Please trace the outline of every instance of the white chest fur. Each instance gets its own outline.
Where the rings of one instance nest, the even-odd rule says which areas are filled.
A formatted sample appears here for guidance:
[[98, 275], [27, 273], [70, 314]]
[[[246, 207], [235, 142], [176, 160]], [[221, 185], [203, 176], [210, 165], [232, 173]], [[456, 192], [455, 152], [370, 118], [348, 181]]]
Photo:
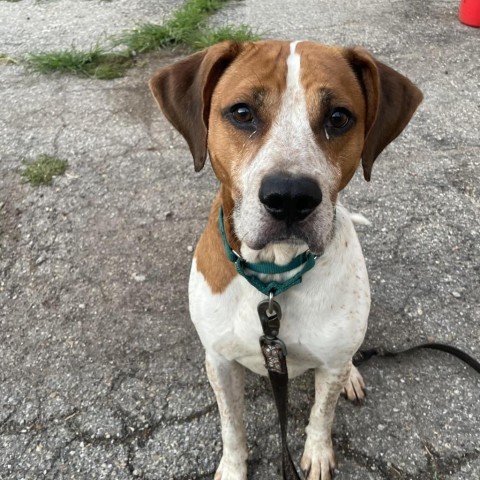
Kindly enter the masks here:
[[[279, 337], [287, 344], [289, 376], [294, 377], [309, 369], [323, 366], [334, 368], [345, 364], [360, 346], [366, 330], [370, 304], [369, 282], [363, 255], [349, 213], [339, 205], [337, 212], [335, 235], [322, 256], [318, 258], [315, 267], [304, 275], [302, 282], [276, 298], [283, 312]], [[257, 312], [257, 304], [266, 298], [242, 277], [237, 276], [221, 294], [213, 294], [203, 275], [198, 272], [195, 259], [192, 265], [189, 287], [190, 315], [202, 342], [207, 351], [238, 362], [256, 373], [266, 375], [266, 371], [259, 345], [259, 338], [262, 332]]]

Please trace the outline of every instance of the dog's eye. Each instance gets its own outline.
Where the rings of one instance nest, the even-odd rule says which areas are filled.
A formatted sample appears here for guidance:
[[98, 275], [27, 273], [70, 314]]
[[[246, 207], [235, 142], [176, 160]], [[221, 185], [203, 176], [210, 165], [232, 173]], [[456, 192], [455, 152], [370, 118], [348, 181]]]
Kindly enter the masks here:
[[325, 128], [327, 136], [337, 136], [342, 134], [346, 132], [353, 124], [353, 117], [350, 111], [344, 108], [336, 108], [331, 111], [327, 117], [325, 124]]
[[350, 119], [350, 117], [347, 113], [347, 112], [340, 110], [335, 110], [331, 115], [329, 120], [330, 122], [331, 127], [338, 129], [344, 128], [348, 123]]
[[250, 123], [254, 120], [254, 115], [248, 106], [244, 104], [234, 105], [231, 109], [231, 115], [235, 122], [242, 124]]

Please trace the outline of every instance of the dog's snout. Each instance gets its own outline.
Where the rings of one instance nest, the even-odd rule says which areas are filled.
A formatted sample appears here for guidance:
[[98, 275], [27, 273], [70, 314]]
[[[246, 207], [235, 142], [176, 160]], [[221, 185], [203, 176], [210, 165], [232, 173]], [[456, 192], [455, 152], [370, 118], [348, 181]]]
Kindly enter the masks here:
[[262, 181], [259, 193], [259, 199], [271, 216], [277, 220], [284, 221], [289, 224], [303, 220], [314, 211], [317, 206], [321, 203], [322, 197], [321, 191], [316, 181], [308, 177], [295, 177], [282, 174], [274, 174], [265, 177]]

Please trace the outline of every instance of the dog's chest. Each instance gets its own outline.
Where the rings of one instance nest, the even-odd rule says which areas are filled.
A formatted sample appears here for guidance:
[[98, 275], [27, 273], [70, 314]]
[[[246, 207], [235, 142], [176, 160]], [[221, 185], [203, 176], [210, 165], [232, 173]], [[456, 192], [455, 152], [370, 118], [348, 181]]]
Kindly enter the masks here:
[[[352, 356], [363, 340], [370, 306], [370, 294], [367, 274], [362, 253], [352, 225], [353, 237], [349, 235], [348, 241], [338, 239], [317, 262], [316, 266], [303, 276], [303, 282], [276, 298], [283, 311], [279, 336], [287, 344], [289, 373], [293, 377], [310, 368], [315, 368], [323, 365], [332, 368], [345, 363], [345, 359]], [[213, 294], [202, 274], [197, 271], [195, 259], [192, 266], [189, 289], [191, 318], [206, 350], [242, 364], [256, 373], [267, 374], [258, 341], [262, 331], [257, 311], [257, 304], [266, 298], [238, 275], [221, 294]]]

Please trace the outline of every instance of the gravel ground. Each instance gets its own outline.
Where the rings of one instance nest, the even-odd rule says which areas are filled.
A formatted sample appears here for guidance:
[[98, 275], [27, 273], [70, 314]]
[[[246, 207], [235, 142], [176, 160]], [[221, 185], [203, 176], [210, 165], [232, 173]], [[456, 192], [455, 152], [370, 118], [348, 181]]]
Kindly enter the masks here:
[[[202, 364], [203, 350], [188, 319], [186, 288], [191, 252], [204, 224], [216, 184], [210, 168], [196, 175], [185, 143], [161, 117], [147, 89], [147, 78], [161, 65], [173, 61], [178, 52], [150, 55], [123, 79], [104, 81], [32, 74], [19, 65], [0, 66], [0, 479], [139, 479], [151, 480], [212, 478], [221, 453], [219, 418]], [[373, 226], [358, 228], [372, 282], [373, 305], [365, 347], [401, 348], [428, 340], [450, 342], [480, 358], [479, 191], [480, 179], [480, 31], [457, 22], [458, 2], [438, 0], [328, 2], [322, 0], [237, 1], [213, 18], [212, 24], [246, 23], [271, 37], [313, 39], [329, 43], [362, 45], [418, 83], [426, 98], [407, 130], [377, 161], [370, 185], [357, 176], [344, 193], [344, 204], [369, 218]], [[360, 368], [368, 386], [368, 402], [361, 408], [340, 400], [334, 430], [334, 442], [340, 462], [339, 480], [472, 480], [480, 477], [479, 376], [457, 360], [441, 353], [423, 352], [411, 356], [372, 360]], [[0, 53], [15, 56], [75, 45], [81, 49], [143, 21], [161, 22], [180, 1], [60, 0], [0, 2]], [[247, 426], [250, 451], [249, 478], [256, 480], [279, 478], [275, 411], [266, 379], [247, 375]], [[291, 381], [291, 435], [293, 456], [300, 458], [313, 387], [311, 373]], [[52, 186], [35, 188], [23, 183], [19, 174], [22, 158], [32, 159], [43, 152], [69, 160], [67, 175], [55, 179]]]

